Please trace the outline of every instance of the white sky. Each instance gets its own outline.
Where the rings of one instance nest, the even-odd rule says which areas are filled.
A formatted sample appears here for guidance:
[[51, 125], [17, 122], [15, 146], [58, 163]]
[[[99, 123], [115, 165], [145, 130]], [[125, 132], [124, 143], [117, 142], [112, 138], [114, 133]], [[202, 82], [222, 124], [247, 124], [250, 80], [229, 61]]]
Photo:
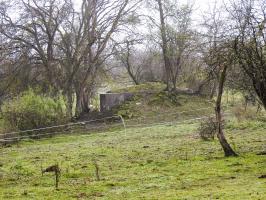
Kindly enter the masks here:
[[[198, 21], [201, 17], [204, 12], [208, 12], [209, 9], [211, 5], [214, 5], [215, 1], [217, 1], [219, 5], [220, 4], [224, 1], [222, 0], [180, 0], [181, 3], [194, 2], [194, 7], [193, 20], [194, 20]], [[74, 3], [77, 8], [81, 5], [82, 0], [73, 0]]]
[[[193, 28], [198, 30], [199, 29], [201, 28], [200, 25], [203, 21], [203, 15], [209, 12], [210, 8], [211, 8], [214, 6], [215, 2], [217, 2], [217, 6], [221, 5], [225, 0], [174, 0], [176, 1], [182, 5], [183, 4], [191, 4], [193, 5], [193, 9], [192, 18]], [[149, 33], [147, 32], [148, 30], [146, 26], [145, 25], [143, 26], [134, 27], [139, 30], [137, 31], [143, 33], [141, 34], [145, 34]], [[82, 0], [73, 0], [73, 4], [74, 3], [77, 10], [80, 8]], [[121, 38], [121, 34], [120, 32], [119, 38]], [[146, 8], [142, 9], [145, 10], [145, 9]], [[140, 48], [142, 48], [141, 46]]]

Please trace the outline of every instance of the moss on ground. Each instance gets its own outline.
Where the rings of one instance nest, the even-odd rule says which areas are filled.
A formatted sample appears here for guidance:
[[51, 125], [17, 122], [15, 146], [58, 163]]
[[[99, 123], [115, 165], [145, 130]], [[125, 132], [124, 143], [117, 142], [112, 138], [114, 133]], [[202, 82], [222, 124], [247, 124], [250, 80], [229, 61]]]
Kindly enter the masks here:
[[[265, 150], [266, 139], [264, 126], [247, 125], [243, 130], [240, 124], [232, 125], [225, 131], [229, 140], [240, 156], [236, 158], [224, 158], [221, 148], [217, 140], [207, 142], [200, 140], [196, 132], [198, 124], [185, 124], [181, 125], [166, 125], [127, 129], [126, 134], [122, 131], [93, 134], [81, 134], [73, 136], [64, 136], [36, 141], [26, 141], [14, 146], [0, 149], [0, 199], [33, 199], [37, 200], [52, 199], [158, 199], [234, 199], [238, 200], [249, 199], [266, 199], [266, 179], [258, 178], [266, 173], [266, 155], [258, 155]], [[61, 176], [58, 190], [54, 190], [54, 179], [52, 174], [41, 174], [41, 169], [57, 163], [61, 169]], [[96, 181], [94, 160], [99, 165], [100, 181]]]

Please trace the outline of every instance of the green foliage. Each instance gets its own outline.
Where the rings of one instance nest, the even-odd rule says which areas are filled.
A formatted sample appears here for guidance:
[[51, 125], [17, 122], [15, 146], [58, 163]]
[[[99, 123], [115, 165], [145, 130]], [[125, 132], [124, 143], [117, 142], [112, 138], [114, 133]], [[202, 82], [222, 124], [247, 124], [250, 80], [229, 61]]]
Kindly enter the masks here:
[[16, 129], [21, 130], [30, 129], [52, 125], [57, 124], [64, 122], [67, 118], [66, 108], [64, 100], [62, 95], [55, 99], [50, 97], [36, 94], [33, 90], [28, 90], [30, 91], [25, 92], [20, 96], [9, 101], [4, 102], [2, 109], [2, 117], [4, 121], [6, 127], [10, 129]]
[[24, 167], [21, 163], [15, 163], [14, 165], [10, 167], [9, 171], [12, 172], [14, 180], [16, 180], [21, 179], [24, 175], [24, 177], [31, 176], [32, 174], [29, 170]]

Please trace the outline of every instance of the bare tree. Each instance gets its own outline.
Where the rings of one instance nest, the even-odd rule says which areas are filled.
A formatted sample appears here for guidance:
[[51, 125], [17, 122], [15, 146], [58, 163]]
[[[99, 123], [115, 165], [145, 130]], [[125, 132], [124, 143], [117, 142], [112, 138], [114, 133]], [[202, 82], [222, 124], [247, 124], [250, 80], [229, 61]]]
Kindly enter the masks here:
[[159, 30], [159, 36], [156, 37], [161, 48], [164, 63], [165, 75], [166, 90], [170, 91], [172, 90], [176, 90], [177, 82], [184, 62], [189, 45], [192, 38], [193, 32], [191, 29], [191, 20], [192, 6], [188, 4], [184, 5], [179, 4], [173, 0], [169, 1], [161, 0], [156, 0], [157, 6], [153, 4], [153, 10], [157, 11], [159, 15], [159, 22], [157, 22], [156, 18], [150, 16], [151, 21]]
[[[69, 32], [70, 36], [76, 28], [78, 30], [74, 41], [78, 41], [73, 46], [74, 51], [70, 52], [66, 59], [71, 58], [73, 59], [67, 61], [70, 69], [70, 79], [68, 80], [69, 84], [73, 84], [77, 98], [76, 111], [76, 115], [89, 111], [88, 106], [88, 95], [94, 86], [98, 70], [103, 64], [114, 52], [114, 44], [111, 39], [113, 34], [118, 32], [120, 27], [127, 23], [126, 17], [135, 9], [138, 2], [131, 3], [127, 0], [119, 1], [106, 1], [84, 0], [82, 4], [82, 10], [80, 18], [78, 20], [79, 22], [77, 26], [73, 25]], [[65, 40], [65, 52], [67, 52], [68, 42]], [[72, 77], [75, 77], [74, 81]]]
[[140, 84], [141, 74], [143, 70], [143, 64], [145, 63], [140, 62], [140, 56], [137, 60], [136, 57], [141, 55], [136, 55], [137, 51], [136, 53], [135, 45], [140, 44], [142, 40], [138, 39], [132, 39], [130, 40], [126, 39], [124, 43], [120, 45], [116, 48], [116, 54], [115, 56], [120, 63], [121, 63], [122, 67], [126, 69], [127, 73], [132, 80], [136, 85]]
[[252, 0], [242, 1], [244, 0], [231, 1], [231, 6], [228, 11], [231, 16], [231, 22], [233, 26], [232, 30], [235, 41], [234, 51], [236, 55], [237, 60], [240, 66], [250, 79], [252, 83], [254, 90], [262, 103], [266, 110], [266, 56], [265, 52], [266, 40], [266, 4], [265, 0], [257, 0], [259, 1]]
[[[58, 30], [70, 13], [69, 7], [71, 7], [71, 2], [67, 0], [62, 2], [53, 0], [46, 1], [42, 0], [41, 1], [31, 0], [21, 0], [17, 5], [15, 1], [11, 1], [9, 6], [1, 7], [1, 15], [3, 22], [0, 28], [0, 32], [12, 42], [16, 44], [16, 48], [21, 49], [26, 48], [30, 49], [31, 59], [34, 59], [36, 63], [40, 63], [43, 68], [44, 73], [43, 75], [48, 81], [49, 85], [53, 86], [58, 91], [60, 87], [60, 83], [58, 78], [58, 68], [57, 59], [55, 55], [56, 42], [58, 34]], [[18, 11], [18, 16], [14, 17], [10, 16], [10, 10], [7, 8], [13, 9]]]
[[[1, 5], [0, 13], [3, 20], [0, 27], [0, 33], [5, 37], [21, 51], [25, 48], [29, 49], [28, 54], [30, 60], [41, 74], [40, 74], [49, 89], [50, 85], [56, 93], [62, 91], [67, 98], [68, 102], [68, 110], [71, 116], [73, 103], [76, 95], [76, 115], [89, 111], [88, 102], [97, 80], [97, 75], [104, 63], [114, 52], [114, 43], [111, 39], [114, 34], [119, 32], [121, 27], [128, 23], [127, 17], [133, 12], [139, 1], [130, 2], [127, 0], [118, 1], [92, 0], [83, 0], [80, 12], [76, 12], [73, 7], [71, 0], [43, 0], [39, 1], [35, 0], [21, 0], [17, 6], [12, 0], [10, 4], [5, 3]], [[13, 17], [10, 13], [11, 9], [18, 9], [18, 17]]]
[[189, 5], [185, 5], [178, 8], [174, 8], [172, 12], [171, 19], [173, 21], [173, 25], [168, 25], [167, 27], [168, 49], [168, 56], [170, 60], [170, 79], [173, 91], [174, 90], [176, 90], [177, 84], [178, 79], [181, 74], [181, 70], [185, 67], [185, 62], [188, 58], [192, 50], [192, 46], [191, 43], [193, 40], [194, 33], [191, 28], [191, 19], [192, 7]]
[[[223, 127], [222, 104], [222, 98], [228, 70], [233, 66], [235, 57], [232, 51], [232, 46], [234, 46], [232, 41], [230, 35], [228, 35], [228, 29], [225, 25], [225, 19], [221, 17], [221, 10], [217, 11], [216, 3], [212, 11], [205, 17], [203, 25], [206, 29], [206, 33], [203, 38], [204, 40], [203, 59], [207, 66], [206, 70], [207, 72], [207, 80], [214, 79], [215, 83], [217, 81], [218, 88], [215, 109], [216, 118], [217, 126], [217, 137], [223, 149], [225, 156], [238, 156], [231, 147], [226, 138], [224, 134]], [[216, 84], [214, 84], [215, 88], [216, 90]]]
[[201, 51], [203, 55], [203, 61], [207, 66], [205, 69], [205, 82], [202, 84], [207, 84], [211, 85], [210, 98], [211, 99], [217, 94], [217, 90], [219, 79], [219, 75], [220, 71], [217, 67], [217, 60], [216, 60], [214, 55], [218, 50], [218, 46], [220, 42], [222, 42], [225, 36], [226, 28], [223, 10], [220, 6], [219, 8], [216, 0], [213, 6], [209, 6], [209, 12], [205, 13], [203, 16], [203, 21], [201, 25], [204, 29], [204, 31], [202, 35], [202, 41], [200, 47], [201, 47]]
[[165, 17], [162, 0], [156, 0], [158, 4], [159, 9], [160, 21], [160, 30], [162, 42], [161, 45], [162, 45], [162, 49], [164, 61], [165, 72], [166, 76], [166, 82], [167, 86], [166, 90], [169, 91], [170, 89], [170, 62], [168, 50], [169, 49], [167, 39], [166, 28]]
[[218, 49], [215, 49], [220, 51], [216, 52], [217, 66], [219, 69], [219, 77], [218, 92], [216, 102], [216, 106], [215, 108], [217, 125], [218, 131], [217, 136], [222, 147], [225, 155], [226, 157], [231, 156], [237, 156], [237, 155], [231, 147], [227, 141], [223, 131], [223, 120], [221, 110], [222, 107], [221, 104], [226, 78], [227, 73], [229, 66], [230, 68], [233, 63], [233, 59], [235, 58], [230, 55], [230, 48], [224, 47], [226, 44], [219, 45]]

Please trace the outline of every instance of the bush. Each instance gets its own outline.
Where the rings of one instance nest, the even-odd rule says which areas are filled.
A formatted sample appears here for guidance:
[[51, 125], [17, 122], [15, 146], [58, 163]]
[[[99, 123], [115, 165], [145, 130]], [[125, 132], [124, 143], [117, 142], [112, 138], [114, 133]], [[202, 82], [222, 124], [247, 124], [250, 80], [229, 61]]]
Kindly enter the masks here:
[[5, 126], [11, 129], [22, 130], [38, 128], [42, 127], [49, 126], [65, 122], [67, 118], [66, 108], [64, 100], [61, 96], [55, 99], [47, 96], [38, 95], [31, 90], [29, 90], [20, 96], [9, 101], [4, 102], [2, 109], [2, 117], [4, 121]]
[[199, 129], [198, 127], [198, 132], [200, 136], [203, 140], [213, 140], [216, 132], [217, 132], [217, 123], [215, 119], [210, 117], [206, 119], [204, 119], [201, 123]]

